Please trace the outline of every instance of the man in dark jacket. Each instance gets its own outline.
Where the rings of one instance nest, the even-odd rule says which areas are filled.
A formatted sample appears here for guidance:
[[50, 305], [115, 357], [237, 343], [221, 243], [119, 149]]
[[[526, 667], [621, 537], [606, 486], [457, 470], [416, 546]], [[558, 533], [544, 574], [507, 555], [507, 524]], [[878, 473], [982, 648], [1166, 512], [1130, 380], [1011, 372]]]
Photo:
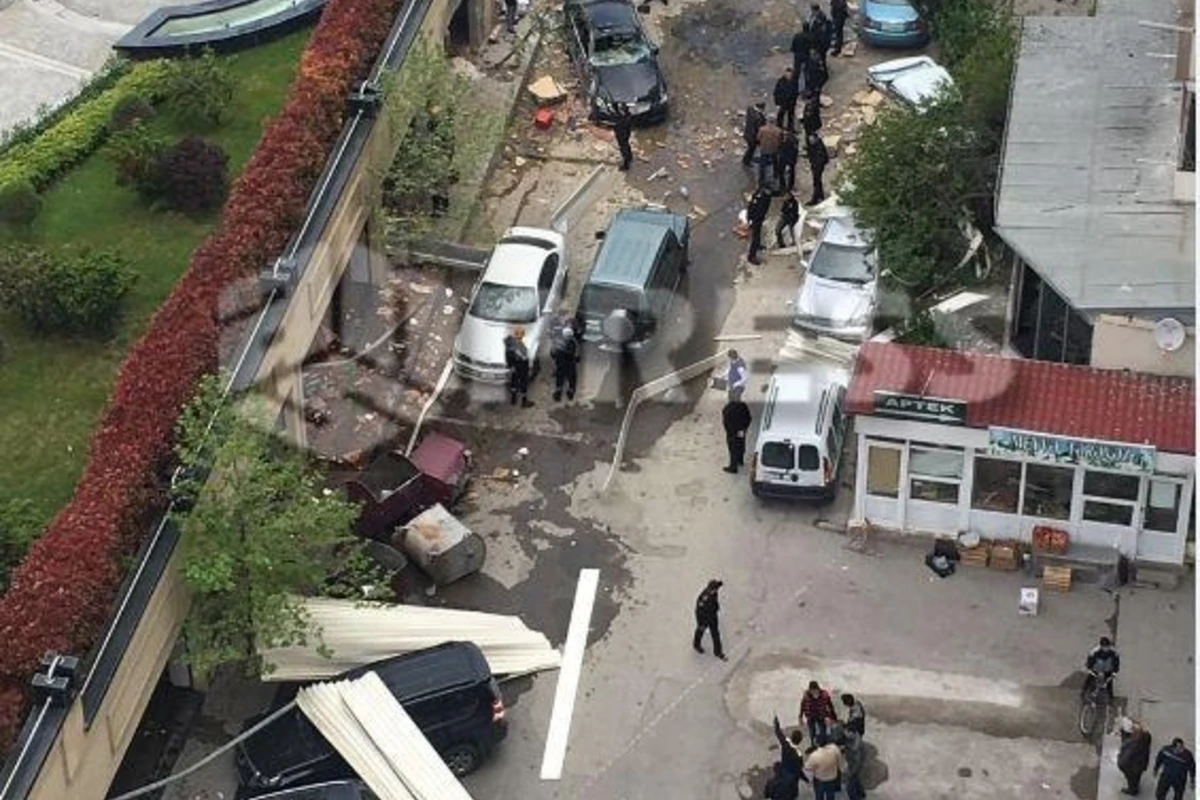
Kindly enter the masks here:
[[1123, 793], [1136, 796], [1139, 792], [1141, 776], [1149, 766], [1152, 740], [1150, 733], [1139, 723], [1127, 720], [1120, 733], [1121, 743], [1117, 759], [1117, 766], [1126, 779], [1127, 786], [1122, 789]]
[[1175, 738], [1170, 745], [1163, 747], [1159, 752], [1156, 759], [1153, 772], [1158, 778], [1155, 796], [1157, 800], [1166, 800], [1168, 790], [1173, 792], [1173, 800], [1182, 800], [1189, 777], [1195, 787], [1195, 763], [1193, 755], [1186, 747], [1181, 738]]
[[805, 135], [816, 133], [822, 128], [823, 124], [821, 115], [820, 94], [808, 95], [805, 100], [802, 112], [801, 121], [801, 125]]
[[1114, 696], [1112, 680], [1107, 680], [1110, 676], [1114, 677], [1120, 670], [1120, 656], [1112, 642], [1108, 637], [1101, 637], [1097, 646], [1090, 650], [1085, 662], [1085, 666], [1088, 671], [1082, 690], [1082, 695], [1087, 695], [1098, 676], [1100, 680], [1105, 680], [1110, 702]]
[[800, 781], [808, 783], [808, 779], [804, 772], [803, 763], [805, 754], [802, 748], [803, 734], [800, 728], [795, 729], [786, 737], [777, 716], [773, 720], [773, 725], [775, 736], [779, 745], [781, 754], [779, 762], [787, 776], [791, 778], [791, 784], [797, 788]]
[[751, 413], [747, 404], [739, 399], [728, 402], [721, 413], [729, 457], [729, 465], [723, 469], [726, 473], [735, 474], [743, 463], [746, 443], [746, 433], [751, 423]]
[[758, 147], [759, 139], [759, 131], [766, 122], [765, 102], [757, 102], [746, 108], [743, 131], [743, 135], [746, 145], [746, 150], [741, 161], [744, 166], [750, 166]]
[[795, 34], [792, 40], [790, 48], [793, 56], [793, 77], [796, 82], [798, 94], [801, 88], [799, 83], [808, 81], [805, 71], [809, 62], [811, 50], [815, 44], [809, 24], [806, 20], [802, 25], [801, 31]]
[[577, 365], [580, 358], [579, 346], [573, 325], [562, 324], [557, 332], [558, 333], [551, 350], [551, 355], [555, 369], [555, 389], [553, 393], [553, 399], [557, 401], [561, 400], [565, 388], [568, 401], [574, 400], [577, 381]]
[[799, 140], [795, 132], [786, 132], [777, 157], [779, 190], [783, 192], [793, 192], [795, 185], [795, 170], [799, 155]]
[[815, 97], [819, 103], [822, 90], [829, 77], [828, 69], [824, 62], [818, 58], [815, 48], [806, 69], [806, 81], [804, 93], [806, 98]]
[[815, 205], [825, 200], [825, 193], [823, 185], [823, 172], [829, 161], [828, 151], [823, 141], [817, 133], [808, 136], [806, 142], [806, 155], [811, 169], [813, 189], [812, 196], [806, 205]]
[[775, 229], [776, 248], [785, 247], [783, 234], [787, 232], [793, 246], [797, 244], [794, 227], [799, 220], [799, 203], [792, 192], [788, 191], [781, 207], [779, 219]]
[[862, 784], [862, 772], [864, 760], [864, 749], [861, 735], [856, 731], [847, 727], [841, 731], [839, 743], [846, 765], [844, 776], [844, 786], [848, 800], [864, 800], [866, 794]]
[[827, 67], [826, 60], [826, 55], [830, 48], [832, 33], [832, 25], [829, 18], [821, 8], [819, 2], [812, 2], [810, 8], [809, 23], [814, 42], [813, 53], [823, 68]]
[[509, 380], [508, 385], [510, 396], [510, 402], [515, 405], [520, 402], [521, 407], [526, 408], [533, 406], [533, 402], [528, 400], [527, 394], [530, 377], [530, 361], [528, 351], [524, 341], [524, 328], [517, 327], [504, 341], [506, 365], [509, 369]]
[[619, 149], [622, 162], [619, 168], [622, 172], [629, 170], [633, 157], [631, 145], [632, 119], [628, 106], [623, 103], [617, 106], [617, 114], [614, 124], [614, 136]]
[[798, 96], [798, 85], [792, 68], [786, 68], [782, 76], [776, 81], [773, 93], [773, 99], [777, 106], [776, 125], [784, 128], [789, 131], [795, 131], [795, 115]]
[[830, 15], [832, 28], [831, 47], [831, 53], [835, 56], [839, 56], [844, 43], [844, 28], [849, 16], [848, 0], [830, 0]]
[[796, 800], [799, 796], [798, 782], [793, 779], [781, 762], [776, 762], [773, 767], [773, 773], [766, 783], [763, 796], [765, 800]]
[[712, 639], [714, 655], [721, 660], [726, 660], [721, 641], [718, 616], [720, 608], [718, 593], [723, 584], [720, 580], [713, 579], [709, 581], [705, 589], [701, 592], [696, 601], [695, 608], [696, 627], [693, 639], [693, 649], [701, 653], [705, 652], [701, 643], [704, 631], [708, 630]]
[[769, 212], [771, 200], [771, 195], [765, 188], [759, 187], [752, 196], [747, 211], [747, 215], [750, 228], [750, 238], [749, 251], [747, 259], [751, 264], [757, 265], [761, 263], [758, 258], [758, 254], [762, 247], [762, 227]]

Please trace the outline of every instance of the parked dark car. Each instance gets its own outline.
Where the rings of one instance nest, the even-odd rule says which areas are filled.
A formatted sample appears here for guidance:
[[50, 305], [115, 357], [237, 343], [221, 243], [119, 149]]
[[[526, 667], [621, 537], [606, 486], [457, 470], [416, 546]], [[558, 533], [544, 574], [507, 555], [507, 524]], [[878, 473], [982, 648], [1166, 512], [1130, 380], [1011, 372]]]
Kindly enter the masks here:
[[570, 57], [580, 75], [582, 85], [587, 87], [593, 121], [610, 124], [616, 117], [618, 104], [628, 104], [634, 124], [652, 124], [666, 118], [668, 111], [668, 90], [657, 60], [658, 46], [650, 41], [641, 25], [637, 10], [628, 0], [564, 0], [565, 37]]
[[365, 469], [357, 471], [334, 471], [330, 478], [341, 485], [348, 499], [362, 506], [356, 529], [359, 535], [388, 543], [394, 529], [412, 519], [427, 508], [439, 503], [449, 508], [459, 499], [468, 481], [469, 463], [466, 445], [456, 439], [431, 431], [408, 458], [398, 451], [385, 452], [373, 459]]
[[[352, 679], [374, 670], [456, 776], [462, 776], [477, 769], [507, 734], [504, 702], [484, 656], [476, 645], [466, 642], [451, 642], [354, 669], [330, 680]], [[354, 779], [354, 771], [297, 707], [237, 745], [236, 759], [241, 797], [260, 797], [267, 792], [321, 782]], [[247, 720], [242, 730], [247, 730], [292, 700], [301, 686], [294, 684], [282, 687], [270, 711]]]
[[582, 289], [576, 319], [585, 341], [598, 343], [605, 349], [641, 346], [652, 337], [661, 321], [666, 317], [689, 259], [690, 224], [687, 217], [661, 208], [624, 208], [616, 214], [610, 224]]
[[363, 782], [356, 780], [347, 780], [343, 781], [329, 781], [293, 788], [258, 796], [258, 800], [379, 800], [378, 796], [371, 791]]

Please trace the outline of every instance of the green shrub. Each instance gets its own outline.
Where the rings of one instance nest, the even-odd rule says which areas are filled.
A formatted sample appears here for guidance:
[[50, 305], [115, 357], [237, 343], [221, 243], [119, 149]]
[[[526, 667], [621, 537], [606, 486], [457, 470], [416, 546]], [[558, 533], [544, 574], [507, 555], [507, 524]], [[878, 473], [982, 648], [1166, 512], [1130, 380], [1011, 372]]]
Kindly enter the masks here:
[[220, 125], [234, 96], [235, 86], [227, 61], [219, 60], [211, 50], [206, 50], [201, 56], [174, 60], [170, 64], [167, 74], [167, 104], [178, 119], [186, 125], [194, 127]]
[[26, 181], [0, 186], [0, 226], [21, 229], [28, 228], [32, 223], [40, 211], [43, 201], [29, 181]]
[[139, 123], [113, 133], [103, 153], [113, 162], [116, 170], [117, 185], [134, 188], [145, 201], [152, 202], [162, 195], [156, 180], [159, 158], [169, 145], [166, 137], [153, 131], [145, 124]]
[[18, 563], [42, 529], [41, 518], [31, 500], [22, 498], [0, 501], [0, 587], [7, 587], [9, 570]]
[[110, 118], [109, 129], [110, 135], [130, 128], [143, 123], [153, 117], [155, 113], [153, 106], [141, 96], [131, 95], [120, 99], [114, 107]]
[[189, 214], [201, 214], [218, 208], [226, 197], [229, 185], [228, 172], [228, 156], [219, 146], [196, 137], [186, 137], [160, 154], [156, 161], [153, 180], [155, 192], [168, 208]]
[[52, 253], [37, 248], [13, 247], [0, 252], [0, 304], [35, 332], [51, 334], [74, 334], [104, 338], [112, 334], [119, 319], [122, 301], [137, 277], [125, 260], [115, 253], [106, 251], [87, 251]]
[[166, 61], [146, 61], [134, 66], [107, 91], [77, 107], [40, 135], [6, 150], [0, 158], [0, 187], [27, 181], [40, 191], [55, 178], [87, 157], [103, 143], [115, 106], [126, 97], [139, 96], [152, 101], [162, 97], [165, 90]]

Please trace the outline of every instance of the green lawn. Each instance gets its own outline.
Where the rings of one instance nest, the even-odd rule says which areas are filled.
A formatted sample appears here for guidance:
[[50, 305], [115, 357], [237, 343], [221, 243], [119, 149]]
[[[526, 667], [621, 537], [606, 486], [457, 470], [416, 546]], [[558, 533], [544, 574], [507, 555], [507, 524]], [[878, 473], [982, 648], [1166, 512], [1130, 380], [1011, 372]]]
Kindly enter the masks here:
[[[116, 187], [113, 166], [98, 152], [53, 185], [44, 195], [44, 207], [27, 239], [47, 245], [75, 244], [116, 249], [131, 261], [140, 277], [126, 302], [126, 314], [119, 335], [105, 343], [42, 338], [27, 335], [15, 321], [0, 316], [0, 338], [5, 348], [0, 368], [0, 501], [22, 498], [32, 501], [45, 521], [69, 499], [84, 463], [90, 436], [127, 348], [143, 332], [146, 322], [188, 265], [191, 254], [215, 225], [216, 218], [190, 219], [173, 213], [153, 212], [140, 204], [132, 191]], [[254, 149], [266, 120], [280, 110], [310, 32], [306, 29], [231, 57], [238, 90], [226, 124], [202, 135], [221, 144], [229, 155], [231, 176], [237, 174]], [[187, 133], [162, 116], [155, 123], [175, 134]], [[0, 245], [12, 241], [0, 231]]]

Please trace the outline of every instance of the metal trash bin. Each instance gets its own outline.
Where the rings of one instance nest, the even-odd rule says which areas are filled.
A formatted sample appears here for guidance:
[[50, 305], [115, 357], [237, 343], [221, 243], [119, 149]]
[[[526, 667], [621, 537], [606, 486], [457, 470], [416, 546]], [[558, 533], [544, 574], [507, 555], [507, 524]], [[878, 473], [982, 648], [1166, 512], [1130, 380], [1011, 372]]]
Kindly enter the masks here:
[[396, 531], [394, 541], [423, 572], [438, 586], [449, 584], [481, 569], [486, 555], [486, 544], [480, 536], [473, 533], [438, 503], [424, 511]]

